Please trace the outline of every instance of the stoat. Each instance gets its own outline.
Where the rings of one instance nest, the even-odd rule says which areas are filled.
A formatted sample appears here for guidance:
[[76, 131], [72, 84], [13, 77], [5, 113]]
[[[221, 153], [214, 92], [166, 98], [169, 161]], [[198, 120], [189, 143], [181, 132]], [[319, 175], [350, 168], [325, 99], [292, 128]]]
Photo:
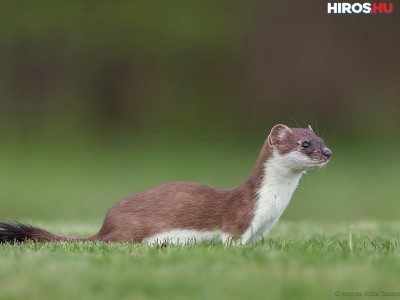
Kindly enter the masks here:
[[64, 241], [145, 242], [152, 244], [170, 243], [177, 244], [184, 244], [191, 241], [199, 241], [215, 239], [224, 242], [234, 241], [243, 244], [257, 241], [265, 237], [271, 228], [275, 225], [286, 208], [304, 172], [309, 169], [324, 166], [329, 160], [332, 153], [325, 145], [322, 139], [315, 134], [311, 128], [291, 128], [280, 124], [273, 127], [262, 148], [252, 174], [234, 189], [220, 189], [192, 182], [174, 182], [165, 184], [140, 192], [110, 208], [99, 233], [87, 238], [75, 238], [56, 235], [42, 229], [21, 223], [0, 222], [0, 243], [13, 242], [22, 242], [29, 240], [52, 242]]

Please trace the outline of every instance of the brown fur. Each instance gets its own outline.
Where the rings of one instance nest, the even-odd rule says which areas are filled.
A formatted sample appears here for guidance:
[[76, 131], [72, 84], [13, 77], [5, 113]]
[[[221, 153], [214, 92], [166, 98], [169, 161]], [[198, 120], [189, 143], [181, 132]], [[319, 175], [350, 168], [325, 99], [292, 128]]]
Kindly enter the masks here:
[[[272, 148], [276, 149], [281, 155], [297, 149], [311, 156], [321, 157], [325, 148], [322, 140], [313, 133], [312, 129], [289, 128], [284, 125], [277, 125], [272, 130], [263, 146], [251, 176], [234, 189], [220, 189], [191, 182], [172, 182], [143, 191], [113, 206], [109, 211], [99, 232], [90, 238], [68, 238], [52, 234], [42, 229], [18, 223], [0, 223], [0, 242], [18, 242], [30, 239], [42, 241], [92, 241], [97, 240], [113, 242], [122, 241], [142, 242], [145, 238], [167, 231], [177, 229], [193, 229], [201, 231], [219, 230], [232, 236], [241, 236], [249, 227], [254, 214], [256, 195], [263, 178], [264, 164], [272, 154]], [[308, 149], [301, 149], [301, 141], [311, 141], [313, 146]]]
[[271, 149], [268, 145], [264, 145], [252, 175], [244, 182], [237, 187], [229, 190], [219, 189], [191, 182], [174, 182], [155, 187], [137, 194], [130, 198], [117, 204], [110, 209], [96, 238], [106, 241], [131, 241], [140, 242], [145, 238], [168, 230], [179, 229], [213, 230], [218, 229], [233, 236], [242, 235], [249, 226], [252, 219], [255, 205], [254, 199], [262, 178], [263, 164], [271, 153]]

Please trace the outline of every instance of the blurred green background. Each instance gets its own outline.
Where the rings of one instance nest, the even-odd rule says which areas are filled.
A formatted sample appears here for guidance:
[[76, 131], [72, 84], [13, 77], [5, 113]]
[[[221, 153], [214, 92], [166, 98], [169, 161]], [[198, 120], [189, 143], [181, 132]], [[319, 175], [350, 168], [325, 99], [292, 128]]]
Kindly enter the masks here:
[[249, 175], [265, 138], [274, 124], [283, 123], [293, 127], [312, 125], [335, 154], [326, 169], [311, 172], [305, 176], [283, 219], [327, 221], [346, 220], [397, 219], [400, 206], [399, 175], [400, 117], [399, 7], [396, 2], [394, 14], [385, 16], [349, 16], [327, 15], [325, 1], [201, 1], [197, 2], [123, 1], [117, 3], [84, 1], [53, 2], [45, 1], [20, 3], [12, 1], [0, 3], [0, 219], [80, 221], [91, 220], [99, 224], [110, 206], [126, 197], [151, 186], [174, 180], [192, 180], [219, 187], [232, 187]]

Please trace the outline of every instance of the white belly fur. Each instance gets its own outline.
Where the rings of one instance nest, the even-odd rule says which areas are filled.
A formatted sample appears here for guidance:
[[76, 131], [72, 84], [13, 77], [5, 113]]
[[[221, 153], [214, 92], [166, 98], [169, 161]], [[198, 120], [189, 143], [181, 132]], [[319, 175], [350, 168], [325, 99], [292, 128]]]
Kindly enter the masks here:
[[228, 235], [218, 230], [212, 231], [186, 230], [188, 229], [180, 229], [176, 230], [173, 230], [154, 235], [146, 239], [148, 245], [155, 245], [165, 243], [169, 243], [179, 245], [186, 245], [204, 241], [209, 240], [216, 240], [225, 243], [228, 238]]
[[243, 243], [255, 242], [265, 237], [269, 231], [277, 222], [289, 203], [293, 193], [296, 188], [303, 173], [294, 171], [286, 165], [286, 159], [282, 156], [276, 153], [264, 164], [264, 177], [260, 188], [257, 194], [255, 214], [249, 228], [243, 235], [241, 241]]

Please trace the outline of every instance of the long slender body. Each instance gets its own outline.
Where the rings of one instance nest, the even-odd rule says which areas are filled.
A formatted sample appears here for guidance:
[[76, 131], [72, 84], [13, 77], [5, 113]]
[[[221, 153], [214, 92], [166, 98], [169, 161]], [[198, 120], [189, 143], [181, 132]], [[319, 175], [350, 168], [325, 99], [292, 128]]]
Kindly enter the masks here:
[[174, 182], [155, 187], [137, 194], [117, 204], [110, 209], [99, 232], [90, 238], [70, 238], [52, 234], [42, 229], [19, 223], [0, 223], [0, 242], [20, 242], [31, 239], [41, 241], [97, 241], [117, 242], [124, 241], [139, 242], [146, 241], [150, 244], [168, 243], [183, 244], [188, 242], [215, 239], [225, 242], [232, 241], [246, 243], [258, 241], [275, 225], [286, 208], [305, 170], [326, 164], [332, 153], [311, 129], [289, 128], [284, 125], [275, 125], [263, 146], [251, 176], [235, 188], [227, 190], [215, 188], [191, 182]]

